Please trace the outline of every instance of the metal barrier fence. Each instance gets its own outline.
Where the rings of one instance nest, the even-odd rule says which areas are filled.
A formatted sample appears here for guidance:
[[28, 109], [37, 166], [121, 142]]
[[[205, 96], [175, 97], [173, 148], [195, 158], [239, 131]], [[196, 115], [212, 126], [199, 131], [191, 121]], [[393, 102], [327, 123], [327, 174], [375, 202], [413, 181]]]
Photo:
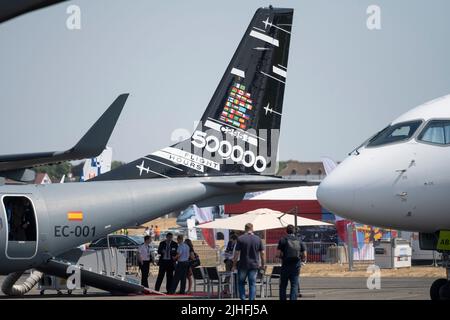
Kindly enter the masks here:
[[222, 255], [222, 251], [220, 247], [218, 246], [214, 249], [208, 246], [197, 246], [195, 247], [194, 248], [195, 252], [197, 253], [200, 259], [202, 267], [203, 266], [218, 266], [223, 262]]
[[118, 251], [124, 255], [126, 259], [126, 268], [127, 274], [136, 274], [139, 272], [138, 255], [138, 249], [119, 249]]
[[[215, 249], [206, 246], [204, 247], [195, 247], [195, 251], [199, 256], [202, 266], [219, 266], [222, 262], [221, 255], [221, 251], [218, 247]], [[126, 258], [127, 274], [138, 274], [139, 272], [138, 253], [138, 249], [119, 249], [118, 251], [123, 254]], [[151, 265], [150, 267], [150, 271], [152, 274], [152, 271], [156, 272], [155, 266]]]
[[[307, 255], [307, 262], [332, 262], [341, 262], [338, 260], [343, 260], [343, 257], [339, 257], [339, 253], [337, 247], [335, 243], [304, 243], [306, 247]], [[269, 244], [265, 246], [266, 256], [266, 264], [279, 264], [282, 262], [278, 256], [277, 244]]]
[[[314, 263], [348, 263], [348, 254], [347, 247], [340, 245], [336, 245], [336, 243], [314, 242], [304, 242], [306, 247], [307, 255], [307, 261]], [[266, 264], [280, 264], [281, 261], [278, 256], [277, 244], [270, 244], [265, 246], [266, 256]], [[361, 257], [354, 263], [368, 263], [373, 262], [373, 257], [370, 255], [364, 255], [359, 252], [359, 249], [354, 248], [354, 257]]]
[[[324, 243], [304, 242], [307, 250], [307, 261], [311, 263], [348, 263], [348, 254], [346, 246], [337, 245], [334, 243]], [[214, 249], [207, 246], [196, 246], [195, 249], [200, 258], [202, 266], [221, 266], [223, 263], [223, 252], [224, 248], [217, 247]], [[138, 249], [120, 249], [118, 250], [126, 256], [127, 274], [137, 274], [139, 271], [138, 257], [137, 259]], [[277, 244], [268, 244], [265, 246], [266, 258], [266, 264], [280, 264], [281, 262], [278, 256]], [[356, 263], [370, 263], [374, 260], [369, 258], [364, 258], [362, 254], [355, 247], [354, 252], [355, 257], [361, 256], [361, 259], [353, 261]], [[151, 266], [150, 270], [156, 272], [156, 267]]]

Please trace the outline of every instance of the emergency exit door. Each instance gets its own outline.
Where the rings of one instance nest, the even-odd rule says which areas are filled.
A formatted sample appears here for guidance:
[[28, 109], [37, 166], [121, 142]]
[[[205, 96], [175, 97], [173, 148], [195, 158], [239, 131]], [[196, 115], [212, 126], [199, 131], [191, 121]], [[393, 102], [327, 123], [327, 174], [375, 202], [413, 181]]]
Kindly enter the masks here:
[[35, 209], [32, 201], [29, 197], [22, 195], [4, 195], [2, 198], [3, 209], [5, 218], [3, 229], [6, 230], [6, 256], [11, 259], [28, 259], [34, 257], [37, 251], [38, 238], [37, 222]]

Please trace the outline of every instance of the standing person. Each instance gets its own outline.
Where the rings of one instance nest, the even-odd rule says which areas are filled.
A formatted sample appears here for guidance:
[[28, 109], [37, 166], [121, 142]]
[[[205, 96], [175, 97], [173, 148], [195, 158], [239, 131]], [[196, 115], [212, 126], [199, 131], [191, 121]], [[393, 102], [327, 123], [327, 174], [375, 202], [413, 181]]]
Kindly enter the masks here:
[[166, 236], [166, 240], [160, 242], [158, 249], [158, 253], [160, 256], [158, 263], [159, 267], [159, 270], [155, 287], [155, 291], [160, 291], [160, 288], [165, 275], [166, 275], [166, 291], [168, 292], [172, 289], [173, 278], [175, 266], [175, 261], [174, 259], [177, 253], [178, 244], [173, 241], [173, 234], [169, 232]]
[[279, 294], [280, 300], [286, 300], [286, 294], [288, 282], [290, 280], [290, 300], [297, 300], [299, 288], [299, 277], [301, 265], [302, 262], [306, 261], [306, 247], [299, 237], [295, 235], [295, 227], [292, 225], [288, 225], [286, 230], [287, 234], [286, 236], [280, 239], [278, 246], [279, 253], [282, 260], [281, 275], [280, 274]]
[[177, 240], [178, 244], [177, 253], [175, 259], [177, 262], [174, 279], [172, 286], [172, 288], [169, 293], [173, 295], [176, 291], [179, 281], [180, 283], [180, 289], [179, 294], [185, 294], [186, 280], [188, 271], [190, 264], [189, 260], [190, 254], [190, 249], [188, 245], [184, 241], [184, 235], [178, 235]]
[[6, 223], [8, 227], [8, 240], [13, 240], [11, 231], [12, 229], [11, 225], [12, 219], [13, 206], [11, 201], [9, 201], [5, 204], [7, 219]]
[[192, 241], [190, 239], [186, 239], [185, 242], [188, 245], [189, 249], [189, 262], [190, 262], [187, 273], [188, 289], [186, 293], [191, 293], [192, 286], [193, 282], [193, 273], [192, 269], [198, 266], [199, 260], [198, 256], [195, 252]]
[[150, 236], [150, 232], [149, 227], [146, 227], [144, 232], [144, 236]]
[[160, 229], [158, 225], [156, 225], [155, 228], [155, 241], [159, 241], [160, 239], [160, 233], [161, 233]]
[[236, 270], [239, 257], [238, 278], [239, 293], [241, 301], [246, 299], [245, 281], [248, 277], [249, 289], [249, 300], [255, 300], [256, 296], [256, 278], [259, 269], [264, 269], [264, 246], [260, 237], [253, 233], [253, 226], [250, 222], [245, 225], [245, 233], [238, 238], [233, 263], [233, 270]]
[[152, 240], [154, 240], [154, 229], [153, 225], [151, 225], [149, 230], [149, 234]]
[[[230, 241], [228, 243], [224, 254], [225, 258], [224, 260], [225, 268], [227, 272], [231, 272], [233, 268], [233, 260], [237, 243], [238, 238], [236, 234], [233, 233], [230, 237]], [[229, 286], [230, 279], [230, 275], [227, 275], [224, 282], [228, 284], [224, 287], [224, 294], [228, 294], [230, 285]]]
[[141, 285], [147, 288], [149, 287], [148, 283], [149, 269], [150, 263], [152, 260], [150, 245], [151, 240], [149, 236], [145, 236], [144, 239], [144, 243], [139, 246], [138, 253], [138, 258], [139, 266], [141, 270], [142, 277], [141, 281]]

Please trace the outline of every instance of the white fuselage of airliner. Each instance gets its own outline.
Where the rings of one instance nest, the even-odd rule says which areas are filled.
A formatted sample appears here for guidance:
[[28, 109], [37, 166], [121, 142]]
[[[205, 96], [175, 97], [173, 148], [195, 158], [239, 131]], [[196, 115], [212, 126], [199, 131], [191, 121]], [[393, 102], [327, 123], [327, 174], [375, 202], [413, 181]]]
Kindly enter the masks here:
[[450, 96], [445, 96], [422, 105], [404, 114], [395, 120], [387, 127], [354, 152], [338, 166], [321, 184], [318, 190], [318, 199], [325, 208], [343, 217], [367, 224], [403, 230], [431, 233], [441, 230], [450, 230]]

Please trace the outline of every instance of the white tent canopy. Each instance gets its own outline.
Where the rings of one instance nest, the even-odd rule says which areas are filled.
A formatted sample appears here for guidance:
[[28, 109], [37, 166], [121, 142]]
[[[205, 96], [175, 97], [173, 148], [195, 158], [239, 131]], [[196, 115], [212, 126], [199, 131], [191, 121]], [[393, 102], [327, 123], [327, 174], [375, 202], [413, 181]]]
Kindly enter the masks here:
[[[255, 210], [242, 214], [236, 215], [230, 218], [220, 219], [204, 224], [198, 225], [197, 228], [215, 229], [244, 230], [247, 223], [252, 223], [254, 227], [254, 231], [268, 230], [271, 229], [283, 228], [290, 224], [295, 225], [295, 216], [290, 214], [284, 214], [283, 212], [271, 210], [271, 209], [264, 208]], [[311, 219], [301, 217], [297, 217], [297, 226], [320, 226], [331, 225], [331, 224]]]

